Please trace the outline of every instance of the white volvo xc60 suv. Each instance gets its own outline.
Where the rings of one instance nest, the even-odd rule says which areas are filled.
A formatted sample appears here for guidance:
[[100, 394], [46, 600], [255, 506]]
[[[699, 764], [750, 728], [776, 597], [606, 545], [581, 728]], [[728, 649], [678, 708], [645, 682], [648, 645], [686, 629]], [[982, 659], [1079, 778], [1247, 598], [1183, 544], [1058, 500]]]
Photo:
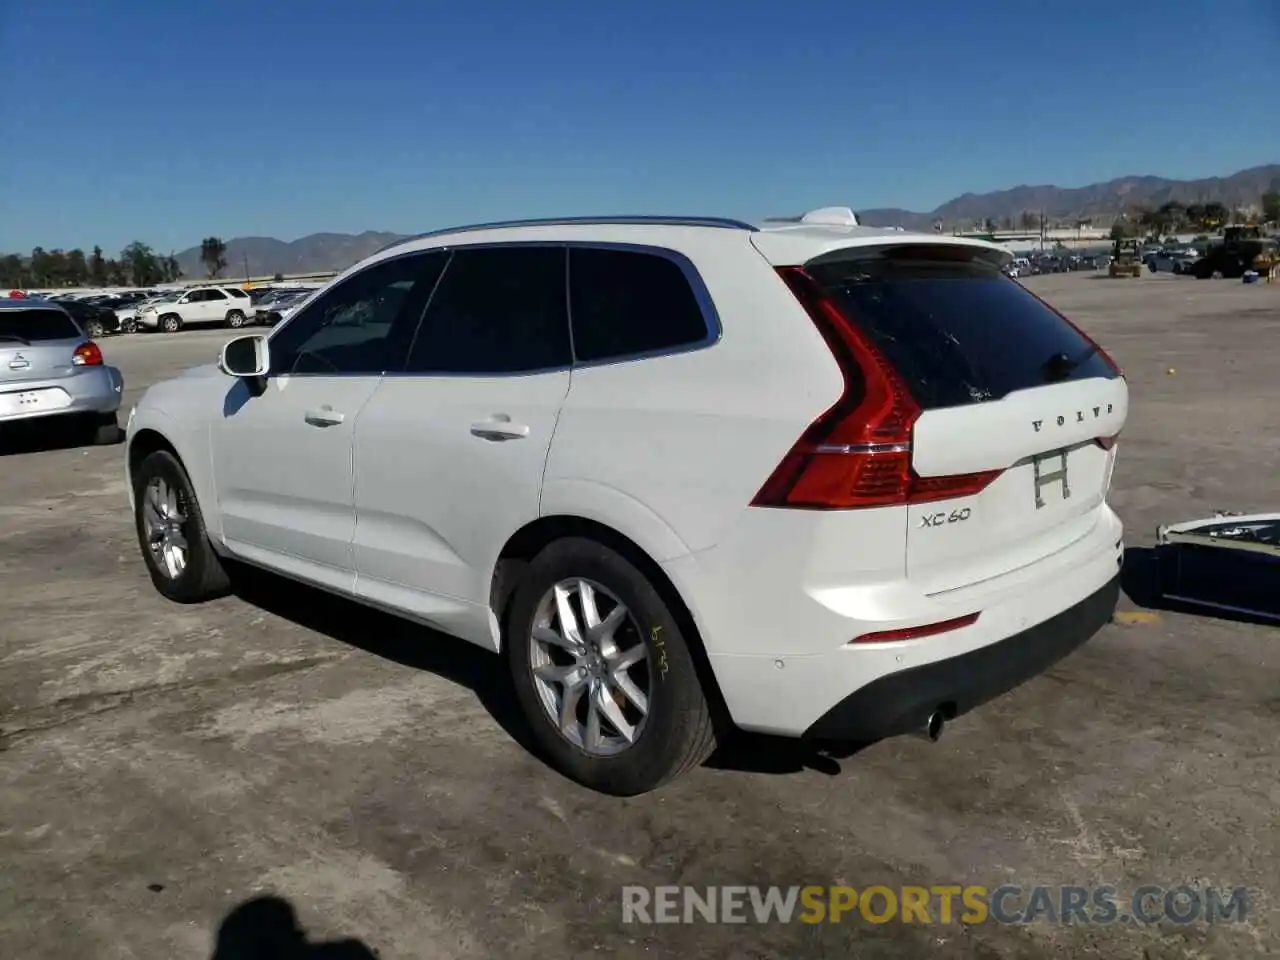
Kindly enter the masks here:
[[833, 208], [758, 226], [723, 219], [616, 217], [490, 224], [430, 234], [394, 245], [344, 272], [268, 336], [244, 336], [225, 345], [219, 362], [149, 388], [129, 418], [126, 462], [141, 551], [157, 589], [176, 602], [199, 602], [229, 589], [224, 560], [243, 561], [400, 614], [504, 655], [536, 741], [559, 770], [596, 789], [623, 795], [650, 790], [702, 761], [732, 727], [824, 741], [866, 741], [940, 725], [1038, 673], [1088, 639], [1110, 618], [1117, 600], [1123, 528], [1106, 501], [1129, 396], [1123, 375], [1103, 350], [1061, 314], [1000, 272], [1009, 254], [981, 241], [861, 227], [849, 210]]

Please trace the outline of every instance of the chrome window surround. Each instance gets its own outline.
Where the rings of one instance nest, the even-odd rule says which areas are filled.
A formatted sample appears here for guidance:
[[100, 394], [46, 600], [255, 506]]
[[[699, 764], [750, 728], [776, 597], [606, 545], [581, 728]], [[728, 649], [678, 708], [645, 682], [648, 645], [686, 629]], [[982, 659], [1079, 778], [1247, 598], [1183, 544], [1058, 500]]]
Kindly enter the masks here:
[[[709, 291], [691, 260], [679, 251], [655, 245], [605, 241], [540, 241], [501, 241], [434, 247], [381, 258], [359, 271], [343, 278], [340, 284], [317, 291], [314, 298], [270, 334], [268, 341], [305, 315], [322, 294], [360, 276], [367, 270], [396, 259], [462, 250], [513, 248], [559, 248], [565, 250], [565, 281], [566, 313], [571, 353], [573, 349], [573, 324], [570, 288], [573, 249], [595, 249], [625, 251], [662, 257], [675, 264], [685, 277], [702, 314], [706, 331], [702, 338], [685, 344], [588, 361], [578, 361], [575, 356], [569, 363], [521, 371], [472, 371], [463, 373], [406, 371], [402, 369], [345, 373], [320, 372], [272, 373], [268, 376], [313, 377], [386, 377], [424, 379], [467, 378], [477, 379], [531, 376], [574, 369], [588, 369], [601, 366], [683, 354], [709, 348], [719, 342], [723, 334], [723, 327]], [[419, 316], [403, 362], [407, 363], [421, 329], [422, 321], [449, 267], [447, 262]], [[558, 220], [550, 223], [560, 224], [566, 221]]]

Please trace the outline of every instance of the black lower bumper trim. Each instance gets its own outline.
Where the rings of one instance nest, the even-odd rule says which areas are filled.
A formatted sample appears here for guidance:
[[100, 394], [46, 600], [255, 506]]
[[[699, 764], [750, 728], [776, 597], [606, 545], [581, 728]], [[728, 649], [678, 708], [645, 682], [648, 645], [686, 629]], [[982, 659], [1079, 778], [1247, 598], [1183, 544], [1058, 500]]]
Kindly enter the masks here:
[[958, 656], [888, 674], [859, 689], [829, 710], [804, 733], [806, 739], [865, 743], [922, 729], [933, 712], [941, 708], [948, 719], [966, 712], [1006, 692], [1047, 669], [1086, 642], [1112, 618], [1119, 597], [1120, 581], [1118, 576], [1089, 597], [1040, 624], [995, 643]]

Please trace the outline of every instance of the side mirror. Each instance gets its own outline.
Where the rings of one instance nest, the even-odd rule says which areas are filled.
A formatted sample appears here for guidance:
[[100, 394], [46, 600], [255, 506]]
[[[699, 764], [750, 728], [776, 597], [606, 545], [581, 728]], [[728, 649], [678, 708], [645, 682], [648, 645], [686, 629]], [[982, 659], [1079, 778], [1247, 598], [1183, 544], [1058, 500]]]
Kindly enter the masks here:
[[236, 338], [226, 343], [222, 348], [218, 364], [221, 371], [230, 376], [240, 378], [264, 378], [270, 369], [269, 347], [266, 337], [259, 335], [248, 335]]

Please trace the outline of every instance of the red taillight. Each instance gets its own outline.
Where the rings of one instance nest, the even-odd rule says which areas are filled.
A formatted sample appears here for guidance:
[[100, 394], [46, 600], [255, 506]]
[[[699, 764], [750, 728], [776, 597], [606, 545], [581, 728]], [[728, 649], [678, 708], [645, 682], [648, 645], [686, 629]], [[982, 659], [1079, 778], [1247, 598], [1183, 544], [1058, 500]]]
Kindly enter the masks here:
[[847, 509], [933, 501], [975, 495], [992, 482], [1002, 471], [929, 478], [916, 477], [911, 467], [911, 427], [922, 412], [904, 383], [887, 359], [801, 267], [780, 267], [777, 271], [824, 337], [845, 378], [843, 396], [807, 429], [752, 500], [752, 505], [809, 509]]
[[73, 354], [72, 361], [73, 365], [94, 366], [103, 364], [103, 355], [97, 344], [92, 341], [87, 341], [76, 348]]
[[935, 635], [956, 630], [973, 624], [979, 619], [979, 613], [973, 613], [968, 615], [922, 626], [875, 632], [856, 637], [850, 643], [874, 643], [906, 640]]

